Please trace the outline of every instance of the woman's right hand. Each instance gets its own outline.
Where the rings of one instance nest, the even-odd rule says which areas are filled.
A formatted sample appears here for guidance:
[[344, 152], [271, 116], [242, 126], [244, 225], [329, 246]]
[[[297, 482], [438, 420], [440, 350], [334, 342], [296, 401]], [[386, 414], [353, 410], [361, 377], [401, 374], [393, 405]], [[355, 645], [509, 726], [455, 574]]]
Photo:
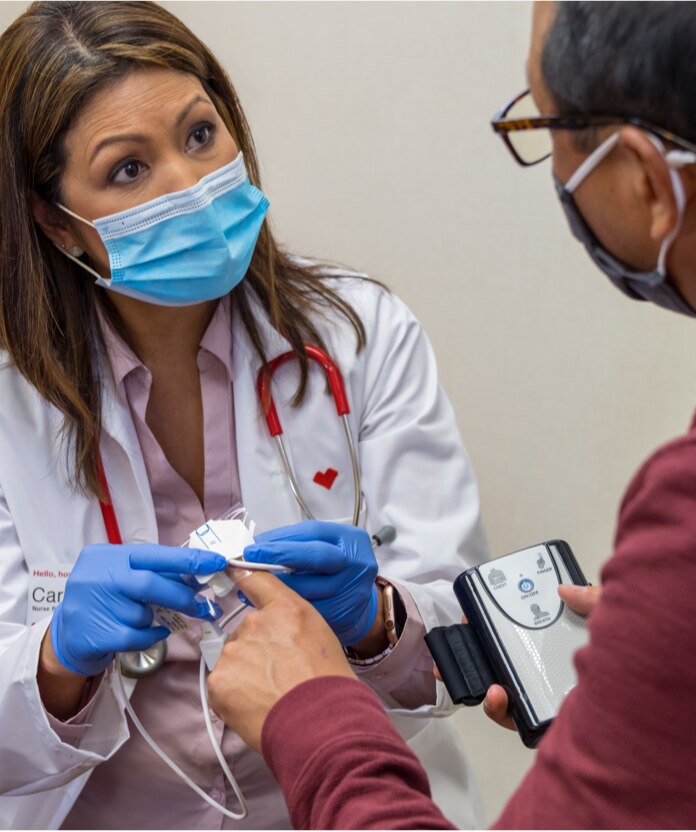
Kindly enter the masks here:
[[181, 575], [206, 575], [226, 568], [226, 559], [221, 555], [208, 551], [147, 544], [120, 545], [100, 544], [86, 547], [81, 552], [67, 581], [63, 599], [54, 612], [50, 627], [50, 640], [56, 658], [64, 668], [83, 677], [97, 675], [113, 661], [116, 652], [146, 649], [171, 634], [166, 627], [154, 626], [151, 605], [162, 606], [197, 618], [211, 619], [210, 605], [197, 595], [197, 591], [180, 580]]
[[[602, 589], [598, 586], [559, 585], [558, 592], [561, 598], [568, 607], [580, 615], [589, 616], [595, 609], [599, 601]], [[483, 703], [483, 710], [489, 718], [500, 725], [514, 731], [516, 727], [512, 719], [508, 714], [508, 700], [507, 695], [503, 687], [499, 685], [492, 685], [488, 690]]]

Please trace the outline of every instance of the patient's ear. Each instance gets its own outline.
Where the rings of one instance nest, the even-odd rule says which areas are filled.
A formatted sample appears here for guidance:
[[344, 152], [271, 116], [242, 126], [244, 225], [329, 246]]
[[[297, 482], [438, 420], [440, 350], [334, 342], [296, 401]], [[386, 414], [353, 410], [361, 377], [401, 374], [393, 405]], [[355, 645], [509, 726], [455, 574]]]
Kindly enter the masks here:
[[[646, 208], [650, 216], [650, 237], [660, 244], [673, 231], [678, 221], [678, 212], [669, 165], [662, 154], [645, 132], [634, 127], [627, 127], [621, 130], [621, 143], [634, 157], [637, 162], [635, 184], [636, 195]], [[680, 175], [684, 183], [683, 174], [680, 170]], [[693, 187], [690, 180], [689, 191]], [[687, 200], [692, 195], [687, 192]]]

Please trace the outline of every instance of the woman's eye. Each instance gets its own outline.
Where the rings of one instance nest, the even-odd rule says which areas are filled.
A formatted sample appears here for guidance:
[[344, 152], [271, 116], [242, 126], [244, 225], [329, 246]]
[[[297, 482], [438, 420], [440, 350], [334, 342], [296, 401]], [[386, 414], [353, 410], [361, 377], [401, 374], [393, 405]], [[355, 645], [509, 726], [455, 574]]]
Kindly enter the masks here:
[[113, 172], [110, 177], [110, 181], [123, 184], [134, 181], [140, 174], [144, 166], [138, 161], [131, 159], [118, 166]]
[[212, 140], [215, 128], [212, 124], [207, 123], [196, 126], [189, 135], [187, 143], [187, 148], [192, 149], [196, 149], [204, 146], [210, 143]]

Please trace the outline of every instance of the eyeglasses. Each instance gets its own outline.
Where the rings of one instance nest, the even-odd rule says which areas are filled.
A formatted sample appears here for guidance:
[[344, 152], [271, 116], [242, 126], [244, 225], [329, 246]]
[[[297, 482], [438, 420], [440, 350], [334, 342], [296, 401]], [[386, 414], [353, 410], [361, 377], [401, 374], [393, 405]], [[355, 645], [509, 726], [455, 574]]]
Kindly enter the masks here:
[[632, 125], [658, 136], [663, 140], [691, 152], [696, 152], [696, 145], [662, 128], [636, 117], [614, 116], [572, 116], [541, 116], [528, 89], [514, 98], [496, 114], [491, 123], [493, 130], [500, 135], [515, 159], [520, 165], [529, 166], [537, 164], [550, 156], [552, 151], [552, 130], [580, 130], [624, 124]]

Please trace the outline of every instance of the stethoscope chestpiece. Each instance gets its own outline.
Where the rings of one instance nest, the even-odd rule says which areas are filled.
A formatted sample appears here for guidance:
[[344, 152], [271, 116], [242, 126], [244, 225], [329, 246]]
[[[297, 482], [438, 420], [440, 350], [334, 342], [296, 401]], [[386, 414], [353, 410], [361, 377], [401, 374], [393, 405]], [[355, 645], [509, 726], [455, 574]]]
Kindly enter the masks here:
[[142, 651], [127, 651], [118, 654], [121, 674], [129, 678], [140, 678], [148, 676], [154, 673], [162, 667], [166, 658], [167, 649], [165, 640], [161, 640], [146, 650]]

